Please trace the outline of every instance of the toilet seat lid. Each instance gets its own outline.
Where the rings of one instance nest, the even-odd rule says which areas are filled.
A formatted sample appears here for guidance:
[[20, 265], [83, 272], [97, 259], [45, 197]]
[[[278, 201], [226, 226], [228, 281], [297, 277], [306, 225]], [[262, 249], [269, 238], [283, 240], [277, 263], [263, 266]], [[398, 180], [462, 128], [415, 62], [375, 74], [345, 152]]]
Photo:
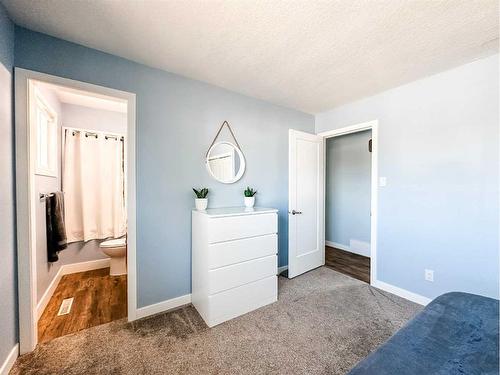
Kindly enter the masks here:
[[101, 242], [99, 246], [103, 248], [108, 248], [124, 246], [126, 245], [126, 239], [124, 236], [123, 238], [113, 239], [108, 240]]

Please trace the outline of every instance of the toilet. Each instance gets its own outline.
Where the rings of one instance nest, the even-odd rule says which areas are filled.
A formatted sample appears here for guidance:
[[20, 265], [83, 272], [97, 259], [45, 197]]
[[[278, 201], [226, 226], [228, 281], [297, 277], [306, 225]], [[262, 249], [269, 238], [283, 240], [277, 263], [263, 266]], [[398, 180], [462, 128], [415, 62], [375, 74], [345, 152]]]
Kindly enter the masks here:
[[101, 242], [99, 246], [103, 253], [110, 257], [110, 275], [113, 276], [124, 275], [127, 273], [126, 254], [126, 237], [116, 239], [112, 239]]

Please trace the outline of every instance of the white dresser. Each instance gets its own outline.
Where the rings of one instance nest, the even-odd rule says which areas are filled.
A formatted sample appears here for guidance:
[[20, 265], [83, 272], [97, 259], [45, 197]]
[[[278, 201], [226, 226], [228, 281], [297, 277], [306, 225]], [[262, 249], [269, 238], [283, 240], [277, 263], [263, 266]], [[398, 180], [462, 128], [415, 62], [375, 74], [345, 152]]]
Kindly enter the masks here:
[[204, 211], [193, 210], [192, 215], [192, 303], [210, 328], [211, 327], [271, 303], [277, 301], [277, 234], [278, 222], [276, 209], [256, 207], [250, 210], [243, 207], [234, 207], [230, 208], [208, 209]]

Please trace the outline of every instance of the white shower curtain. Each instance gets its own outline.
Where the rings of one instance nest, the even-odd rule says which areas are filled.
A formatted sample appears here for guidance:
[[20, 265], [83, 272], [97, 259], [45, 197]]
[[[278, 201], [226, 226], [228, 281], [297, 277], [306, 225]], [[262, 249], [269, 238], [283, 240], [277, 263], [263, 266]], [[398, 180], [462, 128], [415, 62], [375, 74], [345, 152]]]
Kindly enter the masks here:
[[68, 242], [87, 241], [94, 239], [116, 238], [122, 236], [126, 233], [126, 219], [124, 181], [124, 142], [119, 139], [106, 138], [104, 133], [96, 132], [97, 137], [84, 131], [74, 131], [66, 128], [63, 164], [63, 190], [65, 194], [65, 222]]

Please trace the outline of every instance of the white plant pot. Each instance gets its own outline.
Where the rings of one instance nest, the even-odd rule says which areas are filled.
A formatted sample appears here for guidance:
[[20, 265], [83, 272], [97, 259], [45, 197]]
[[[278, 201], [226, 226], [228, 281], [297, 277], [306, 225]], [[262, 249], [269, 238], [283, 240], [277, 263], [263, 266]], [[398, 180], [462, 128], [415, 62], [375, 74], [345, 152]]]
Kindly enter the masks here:
[[244, 203], [247, 208], [250, 208], [254, 207], [255, 201], [255, 196], [251, 197], [244, 197]]
[[196, 209], [201, 211], [206, 210], [206, 209], [208, 205], [208, 199], [206, 198], [197, 198], [196, 197], [195, 202]]

